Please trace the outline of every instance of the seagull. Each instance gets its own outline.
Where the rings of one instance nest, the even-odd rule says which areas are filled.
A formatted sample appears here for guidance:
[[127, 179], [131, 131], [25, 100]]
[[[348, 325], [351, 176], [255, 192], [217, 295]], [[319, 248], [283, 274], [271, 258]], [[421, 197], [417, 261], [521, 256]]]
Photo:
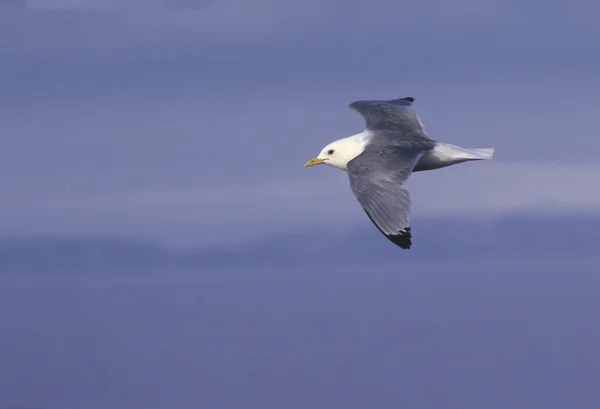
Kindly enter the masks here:
[[348, 107], [359, 113], [365, 120], [366, 126], [363, 132], [334, 141], [323, 148], [317, 157], [306, 162], [304, 167], [325, 164], [347, 172], [351, 189], [371, 221], [388, 240], [403, 249], [411, 249], [412, 237], [409, 219], [411, 203], [410, 195], [404, 184], [413, 172], [437, 169], [468, 161], [492, 159], [495, 148], [467, 149], [433, 140], [425, 132], [423, 123], [412, 108], [414, 97], [405, 97], [392, 100], [365, 100], [352, 102]]

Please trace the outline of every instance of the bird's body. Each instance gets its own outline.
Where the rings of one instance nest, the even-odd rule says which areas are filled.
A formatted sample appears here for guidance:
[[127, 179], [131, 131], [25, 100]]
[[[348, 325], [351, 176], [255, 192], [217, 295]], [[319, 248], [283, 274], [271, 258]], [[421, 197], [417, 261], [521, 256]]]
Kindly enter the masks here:
[[[433, 144], [432, 148], [427, 147], [422, 157], [420, 158], [412, 172], [437, 169], [464, 162], [473, 160], [490, 159], [493, 154], [493, 148], [483, 149], [466, 149], [450, 144], [430, 140]], [[373, 131], [365, 130], [364, 132], [340, 139], [334, 142], [337, 148], [344, 146], [343, 152], [348, 159], [340, 162], [339, 166], [334, 163], [329, 163], [334, 167], [346, 171], [347, 163], [363, 152], [366, 146], [372, 138], [377, 135]]]
[[391, 241], [402, 248], [409, 249], [412, 243], [409, 219], [410, 209], [410, 195], [403, 185], [412, 172], [437, 169], [467, 161], [491, 159], [494, 153], [494, 148], [482, 149], [467, 149], [433, 140], [426, 134], [422, 123], [411, 107], [414, 98], [409, 97], [388, 101], [355, 101], [349, 107], [360, 113], [366, 120], [366, 129], [361, 133], [337, 140], [326, 146], [316, 158], [306, 163], [305, 167], [323, 163], [348, 172], [351, 189], [375, 226]]

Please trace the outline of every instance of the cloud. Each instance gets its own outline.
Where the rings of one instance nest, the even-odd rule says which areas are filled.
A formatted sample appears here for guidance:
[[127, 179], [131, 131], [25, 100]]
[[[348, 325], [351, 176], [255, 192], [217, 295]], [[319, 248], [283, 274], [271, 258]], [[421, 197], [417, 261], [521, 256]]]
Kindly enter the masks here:
[[28, 0], [27, 2], [29, 9], [33, 11], [44, 10], [73, 10], [77, 11], [92, 10], [106, 10], [112, 8], [115, 4], [115, 2], [110, 0]]
[[0, 10], [6, 13], [8, 13], [12, 11], [14, 12], [18, 12], [23, 11], [27, 9], [27, 4], [25, 0], [4, 0], [4, 1], [0, 3]]
[[[81, 45], [105, 48], [109, 44], [116, 49], [163, 46], [163, 50], [185, 44], [189, 47], [216, 43], [261, 44], [309, 43], [314, 46], [345, 42], [354, 44], [382, 42], [401, 50], [412, 50], [414, 45], [430, 38], [443, 42], [451, 42], [453, 38], [488, 47], [498, 48], [509, 44], [534, 51], [530, 44], [535, 41], [538, 47], [555, 46], [566, 41], [573, 47], [575, 41], [596, 44], [596, 40], [576, 33], [597, 31], [597, 26], [586, 17], [598, 11], [598, 4], [583, 0], [574, 1], [565, 6], [564, 2], [554, 1], [547, 2], [542, 10], [523, 6], [520, 2], [492, 0], [481, 1], [467, 0], [450, 3], [440, 0], [429, 0], [420, 2], [383, 0], [370, 2], [332, 0], [324, 2], [314, 0], [301, 3], [291, 0], [259, 0], [248, 2], [243, 0], [203, 1], [177, 0], [30, 0], [30, 10], [112, 11], [116, 13], [73, 15], [68, 19], [99, 21], [103, 24], [88, 24], [77, 27], [82, 35], [68, 45], [77, 50]], [[54, 14], [44, 14], [20, 22], [30, 34], [50, 26], [55, 30], [47, 30], [45, 42], [50, 43], [62, 37], [65, 17]], [[480, 43], [474, 42], [472, 36], [477, 31]], [[117, 32], [121, 42], [111, 40]], [[97, 36], [91, 44], [86, 43]], [[71, 30], [70, 23], [65, 28]], [[560, 29], [560, 37], [555, 34]]]
[[[314, 174], [302, 180], [280, 180], [274, 183], [256, 183], [244, 185], [133, 191], [107, 195], [81, 195], [40, 198], [34, 201], [22, 201], [2, 206], [1, 221], [5, 235], [89, 235], [114, 237], [162, 239], [171, 244], [206, 244], [243, 243], [273, 234], [302, 231], [311, 228], [342, 230], [369, 222], [349, 190], [345, 175], [340, 172], [325, 176]], [[597, 213], [600, 208], [600, 192], [594, 188], [595, 177], [600, 171], [599, 165], [535, 165], [524, 163], [485, 162], [461, 165], [434, 172], [422, 172], [413, 175], [408, 183], [413, 199], [413, 217], [450, 215], [491, 216], [528, 212], [539, 213]]]
[[190, 10], [203, 8], [214, 3], [212, 0], [113, 0], [28, 0], [28, 6], [30, 10], [39, 11], [43, 10], [86, 11], [100, 10], [104, 11], [109, 10], [132, 10], [143, 11], [167, 9], [184, 10]]
[[[597, 25], [584, 28], [576, 18], [563, 18], [567, 13], [554, 13], [542, 19], [534, 18], [532, 11], [513, 2], [501, 2], [501, 8], [493, 1], [474, 4], [469, 0], [450, 6], [436, 0], [425, 2], [313, 2], [307, 3], [268, 1], [249, 2], [234, 0], [203, 4], [201, 9], [184, 10], [173, 5], [160, 8], [136, 1], [125, 11], [110, 9], [110, 2], [99, 2], [96, 10], [49, 11], [37, 5], [31, 13], [0, 13], [0, 37], [13, 40], [0, 42], [0, 52], [13, 56], [0, 66], [1, 102], [27, 98], [56, 100], [61, 97], [89, 98], [98, 94], [137, 92], [142, 93], [223, 92], [248, 86], [265, 87], [276, 83], [280, 88], [296, 85], [315, 87], [333, 83], [355, 87], [357, 83], [386, 83], [398, 89], [416, 81], [462, 80], [486, 82], [545, 79], [557, 73], [578, 78], [594, 76], [600, 66], [598, 35], [590, 35]], [[80, 7], [97, 3], [73, 2]], [[46, 2], [47, 7], [68, 4]]]
[[282, 89], [276, 82], [264, 87], [251, 82], [243, 87], [223, 81], [212, 86], [201, 79], [184, 90], [161, 93], [153, 81], [140, 82], [146, 90], [116, 89], [106, 94], [4, 101], [1, 127], [5, 149], [0, 150], [0, 182], [3, 198], [0, 208], [0, 221], [5, 235], [78, 235], [160, 239], [181, 243], [219, 243], [250, 241], [267, 235], [316, 227], [339, 229], [368, 222], [349, 189], [346, 175], [332, 169], [302, 169], [302, 164], [329, 141], [362, 130], [363, 118], [346, 107], [353, 99], [416, 95], [416, 108], [433, 138], [467, 147], [497, 146], [497, 158], [492, 162], [463, 164], [434, 172], [414, 174], [409, 181], [416, 217], [443, 213], [480, 213], [487, 215], [545, 209], [551, 212], [589, 210], [598, 204], [592, 176], [598, 173], [596, 152], [600, 147], [593, 120], [598, 98], [589, 80], [556, 76], [550, 90], [544, 77], [527, 81], [419, 80], [391, 83], [386, 80], [355, 82], [352, 86], [324, 83], [307, 87], [292, 81]]
[[459, 165], [434, 173], [417, 173], [412, 176], [410, 182], [413, 193], [415, 210], [425, 214], [461, 213], [465, 214], [494, 214], [526, 212], [536, 213], [553, 212], [598, 212], [600, 208], [600, 192], [593, 187], [595, 175], [600, 169], [600, 165], [595, 164], [507, 163], [497, 162], [479, 163]]

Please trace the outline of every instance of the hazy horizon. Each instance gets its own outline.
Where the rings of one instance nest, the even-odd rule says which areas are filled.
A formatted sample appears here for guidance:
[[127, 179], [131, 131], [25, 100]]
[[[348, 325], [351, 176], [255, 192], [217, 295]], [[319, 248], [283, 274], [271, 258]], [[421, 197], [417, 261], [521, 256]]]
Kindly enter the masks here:
[[[0, 3], [0, 190], [0, 364], [0, 408], [79, 409], [255, 408], [552, 409], [600, 407], [600, 325], [595, 316], [600, 307], [600, 205], [597, 110], [600, 105], [600, 29], [596, 20], [600, 6], [588, 0], [562, 1], [378, 1], [202, 0], [5, 0]], [[301, 166], [332, 140], [360, 132], [365, 122], [348, 104], [359, 99], [389, 99], [410, 96], [416, 98], [413, 106], [433, 139], [473, 148], [496, 147], [495, 159], [412, 175], [407, 184], [412, 196], [413, 248], [406, 252], [392, 245], [370, 223], [349, 188], [347, 174], [327, 167], [305, 169]]]

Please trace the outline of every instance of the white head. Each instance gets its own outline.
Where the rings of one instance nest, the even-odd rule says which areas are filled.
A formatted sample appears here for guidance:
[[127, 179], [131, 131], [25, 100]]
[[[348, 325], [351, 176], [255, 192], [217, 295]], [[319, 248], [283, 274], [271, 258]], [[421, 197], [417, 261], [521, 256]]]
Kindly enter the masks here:
[[347, 170], [347, 163], [364, 151], [364, 147], [368, 141], [364, 134], [353, 135], [353, 136], [337, 140], [325, 146], [317, 157], [305, 163], [304, 167], [308, 167], [320, 164], [325, 164], [343, 170]]

